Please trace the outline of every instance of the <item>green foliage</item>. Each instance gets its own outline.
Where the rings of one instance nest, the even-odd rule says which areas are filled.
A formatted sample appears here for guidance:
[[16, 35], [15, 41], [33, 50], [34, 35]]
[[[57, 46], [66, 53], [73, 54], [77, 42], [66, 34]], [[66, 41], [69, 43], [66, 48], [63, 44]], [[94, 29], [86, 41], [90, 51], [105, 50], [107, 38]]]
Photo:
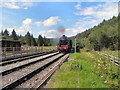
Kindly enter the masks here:
[[17, 35], [14, 29], [13, 29], [11, 37], [14, 39], [12, 40], [18, 40]]
[[51, 46], [51, 42], [50, 39], [49, 39], [45, 37], [44, 38], [40, 35], [39, 34], [38, 39], [33, 37], [33, 35], [31, 35], [28, 31], [27, 34], [25, 36], [21, 36], [20, 34], [20, 36], [16, 34], [15, 30], [13, 29], [12, 33], [10, 36], [8, 31], [6, 28], [3, 33], [3, 30], [1, 30], [0, 38], [2, 39], [15, 40], [20, 40], [21, 45], [35, 46], [39, 45], [37, 46], [43, 46], [44, 43], [44, 46]]
[[50, 38], [50, 45], [53, 46], [57, 46], [59, 42], [59, 38]]
[[51, 44], [50, 45], [50, 40], [45, 37], [43, 39], [44, 46], [50, 46]]
[[[117, 46], [120, 46], [120, 43], [118, 43], [120, 40], [120, 35], [118, 35], [118, 29], [120, 25], [120, 19], [119, 19], [120, 17], [118, 17], [112, 16], [114, 17], [108, 20], [109, 21], [103, 20], [104, 21], [99, 24], [100, 25], [94, 26], [94, 27], [83, 32], [76, 35], [77, 41], [77, 42], [81, 44], [79, 46], [85, 47], [91, 49], [95, 49], [93, 50], [99, 51], [103, 49], [104, 48], [108, 48], [112, 50], [120, 50], [120, 47]], [[73, 46], [74, 44], [74, 40], [75, 36], [70, 38], [72, 39], [73, 42]]]
[[29, 32], [27, 32], [26, 36], [25, 34], [25, 39], [26, 45], [31, 46], [31, 37]]
[[7, 29], [6, 28], [3, 35], [8, 36], [9, 36], [9, 33]]
[[25, 45], [26, 44], [25, 41], [25, 37], [21, 36], [20, 36], [19, 40], [20, 40], [21, 45]]
[[[82, 53], [73, 53], [75, 54], [71, 54], [69, 58], [75, 59], [68, 62], [66, 62], [61, 66], [60, 70], [59, 68], [55, 75], [52, 79], [51, 82], [47, 88], [109, 88], [109, 86], [105, 84], [104, 83], [103, 78], [97, 75], [96, 74], [97, 69], [94, 67], [94, 63], [92, 62], [91, 62], [90, 58], [86, 57], [86, 55]], [[79, 62], [82, 66], [82, 70], [76, 69], [72, 69], [72, 71], [70, 67], [72, 63], [73, 64], [75, 65], [75, 66], [79, 64]], [[76, 60], [75, 60], [76, 58], [80, 58]]]
[[94, 62], [94, 66], [97, 70], [96, 69], [96, 74], [104, 79], [104, 83], [108, 85], [109, 85], [110, 88], [118, 88], [119, 86], [118, 81], [119, 83], [118, 79], [119, 81], [119, 67], [114, 65], [111, 63], [110, 63], [109, 59], [105, 59], [107, 58], [101, 56], [94, 52], [90, 52], [89, 54], [91, 57], [92, 62]]
[[41, 35], [39, 35], [38, 37], [37, 44], [38, 42], [38, 46], [43, 46], [43, 39]]
[[32, 34], [31, 37], [31, 46], [37, 46], [37, 43], [34, 37], [33, 36]]

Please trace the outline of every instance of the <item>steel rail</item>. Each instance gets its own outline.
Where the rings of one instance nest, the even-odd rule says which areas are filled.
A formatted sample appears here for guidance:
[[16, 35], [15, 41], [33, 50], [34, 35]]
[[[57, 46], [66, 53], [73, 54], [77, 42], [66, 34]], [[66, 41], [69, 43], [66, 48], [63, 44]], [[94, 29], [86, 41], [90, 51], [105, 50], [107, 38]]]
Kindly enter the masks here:
[[68, 58], [70, 54], [65, 54], [67, 55], [63, 56], [64, 57], [60, 59], [63, 59], [59, 62], [58, 63], [58, 64], [54, 66], [52, 70], [51, 70], [44, 76], [37, 82], [32, 86], [33, 90], [35, 87], [35, 89], [39, 89], [43, 87], [44, 85], [48, 80], [54, 73], [59, 67], [60, 69], [60, 67], [64, 61]]
[[28, 56], [20, 58], [11, 60], [9, 61], [5, 61], [0, 63], [0, 66], [4, 66], [9, 64], [18, 62], [30, 59], [41, 56], [52, 53], [56, 52], [58, 51], [53, 51], [55, 50], [52, 51], [42, 52], [38, 54], [36, 54], [32, 56], [31, 55], [27, 57]]
[[14, 81], [8, 84], [1, 88], [1, 90], [10, 90], [14, 88], [20, 84], [24, 82], [32, 77], [36, 74], [43, 70], [50, 65], [58, 60], [66, 54], [64, 54], [60, 56], [46, 64], [31, 72], [26, 75], [25, 75], [22, 77], [18, 79], [17, 79]]
[[46, 59], [56, 55], [60, 53], [55, 53], [55, 54], [48, 56], [44, 58], [42, 58], [38, 60], [36, 60], [32, 62], [30, 62], [26, 64], [20, 65], [22, 66], [15, 67], [11, 69], [10, 69], [0, 72], [1, 75], [2, 73], [2, 76], [6, 75], [14, 71], [16, 71], [23, 68], [36, 63], [40, 61], [42, 61]]
[[47, 50], [49, 51], [44, 51], [36, 53], [28, 54], [26, 55], [14, 56], [3, 59], [2, 58], [0, 62], [9, 61], [14, 59], [23, 58], [30, 56], [31, 56], [39, 54], [51, 51], [58, 51], [56, 50]]

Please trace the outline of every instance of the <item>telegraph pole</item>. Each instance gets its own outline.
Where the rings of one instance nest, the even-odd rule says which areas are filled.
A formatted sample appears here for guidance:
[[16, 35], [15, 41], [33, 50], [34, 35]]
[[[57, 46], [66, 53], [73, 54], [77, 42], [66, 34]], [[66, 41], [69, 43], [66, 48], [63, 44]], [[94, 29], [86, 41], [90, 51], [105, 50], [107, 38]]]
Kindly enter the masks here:
[[76, 35], [75, 37], [75, 54], [76, 52]]

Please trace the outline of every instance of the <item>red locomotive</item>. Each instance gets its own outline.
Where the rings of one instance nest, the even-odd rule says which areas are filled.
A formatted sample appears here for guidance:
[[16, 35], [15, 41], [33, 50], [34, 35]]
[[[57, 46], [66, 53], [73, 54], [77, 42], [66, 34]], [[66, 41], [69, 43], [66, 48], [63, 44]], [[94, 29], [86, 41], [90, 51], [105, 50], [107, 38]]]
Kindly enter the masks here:
[[72, 40], [64, 35], [59, 39], [59, 41], [58, 48], [59, 52], [70, 52], [72, 48]]

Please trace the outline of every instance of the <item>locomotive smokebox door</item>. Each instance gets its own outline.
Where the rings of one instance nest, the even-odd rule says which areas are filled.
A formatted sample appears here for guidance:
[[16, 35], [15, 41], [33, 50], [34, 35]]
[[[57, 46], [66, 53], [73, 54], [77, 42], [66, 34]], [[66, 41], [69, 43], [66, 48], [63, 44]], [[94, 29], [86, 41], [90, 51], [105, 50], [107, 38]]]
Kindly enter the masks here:
[[66, 36], [64, 34], [61, 38], [60, 36], [58, 47], [58, 49], [59, 51], [68, 53], [71, 52], [72, 44], [72, 40]]

